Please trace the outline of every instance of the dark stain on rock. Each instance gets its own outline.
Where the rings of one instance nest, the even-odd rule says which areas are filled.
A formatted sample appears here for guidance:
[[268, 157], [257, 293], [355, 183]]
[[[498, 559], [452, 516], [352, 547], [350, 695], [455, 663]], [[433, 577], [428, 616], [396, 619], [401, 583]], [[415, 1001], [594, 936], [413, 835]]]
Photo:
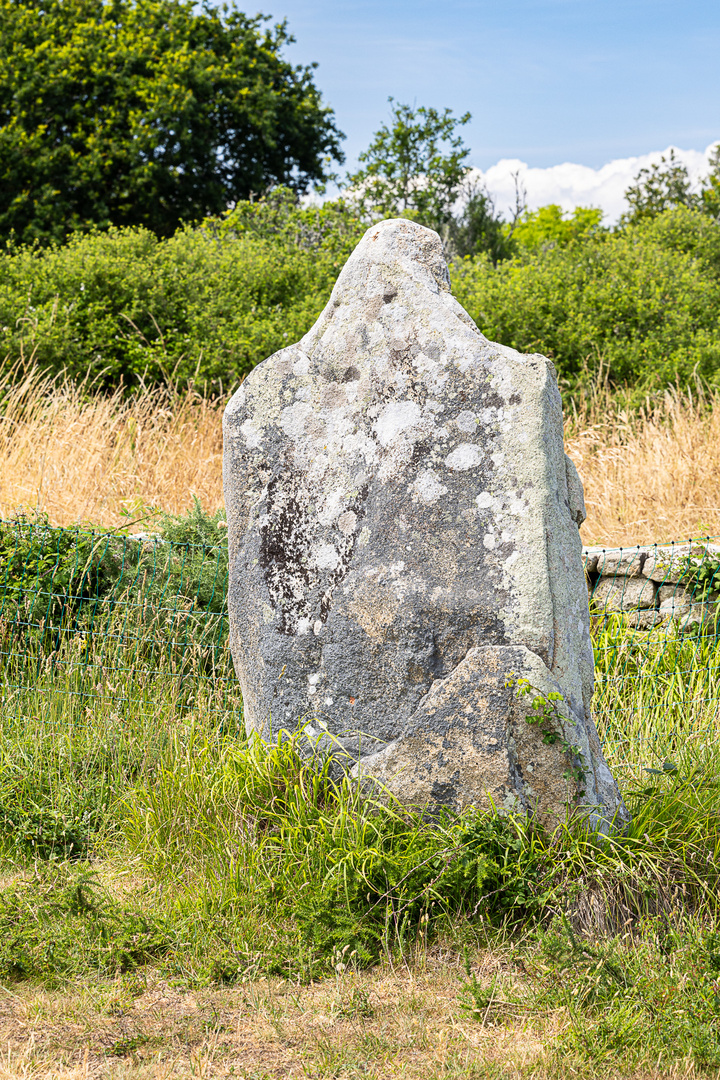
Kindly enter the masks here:
[[435, 780], [431, 789], [431, 796], [434, 801], [440, 804], [452, 805], [456, 801], [458, 790], [459, 775], [455, 774], [451, 779], [445, 781]]
[[[304, 618], [326, 622], [331, 608], [333, 593], [348, 572], [361, 522], [364, 516], [369, 487], [365, 484], [355, 497], [345, 505], [344, 512], [351, 511], [356, 515], [355, 529], [348, 537], [337, 533], [331, 537], [319, 525], [301, 481], [292, 474], [278, 474], [268, 484], [266, 500], [266, 520], [259, 530], [260, 538], [258, 563], [263, 570], [271, 602], [279, 617], [278, 632], [291, 636], [296, 633], [298, 620]], [[320, 540], [330, 540], [338, 553], [338, 564], [332, 571], [319, 571], [312, 566], [312, 547]]]
[[480, 403], [482, 407], [499, 409], [505, 406], [505, 400], [493, 389], [488, 384], [480, 394]]
[[269, 593], [280, 613], [279, 632], [293, 635], [298, 612], [295, 585], [300, 584], [308, 589], [312, 583], [308, 564], [309, 553], [308, 530], [301, 525], [308, 523], [297, 493], [288, 488], [287, 479], [276, 476], [269, 482], [267, 490], [267, 521], [259, 530], [260, 538], [258, 562], [263, 569]]

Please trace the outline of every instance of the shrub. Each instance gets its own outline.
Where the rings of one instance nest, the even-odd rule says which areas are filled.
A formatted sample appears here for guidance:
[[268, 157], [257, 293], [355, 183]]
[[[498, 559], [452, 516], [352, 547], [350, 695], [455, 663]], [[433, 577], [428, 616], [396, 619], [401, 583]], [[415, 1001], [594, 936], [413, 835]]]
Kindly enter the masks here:
[[342, 203], [301, 210], [290, 192], [280, 191], [267, 200], [241, 204], [223, 219], [209, 219], [199, 228], [184, 227], [164, 241], [144, 228], [117, 229], [72, 237], [65, 245], [47, 248], [8, 246], [0, 256], [0, 330], [8, 362], [33, 353], [41, 369], [66, 372], [72, 379], [96, 379], [106, 386], [191, 379], [228, 388], [267, 356], [302, 337], [323, 309], [340, 268], [365, 228]]
[[696, 375], [716, 385], [720, 378], [720, 225], [699, 212], [679, 208], [615, 233], [590, 233], [564, 245], [550, 244], [492, 267], [487, 259], [477, 258], [458, 263], [452, 269], [454, 292], [486, 336], [522, 351], [543, 353], [553, 359], [563, 382], [572, 392], [601, 376], [613, 387], [630, 386], [639, 395], [677, 382], [687, 385]]
[[[228, 390], [259, 361], [304, 336], [324, 307], [339, 272], [366, 227], [342, 201], [302, 210], [288, 191], [279, 191], [265, 201], [240, 203], [230, 214], [160, 240], [145, 229], [123, 229], [72, 238], [65, 246], [47, 249], [8, 247], [0, 257], [0, 328], [9, 362], [33, 352], [40, 367], [108, 385], [195, 380], [208, 389]], [[485, 254], [455, 262], [450, 269], [455, 294], [488, 337], [523, 351], [541, 352], [553, 358], [563, 383], [572, 393], [601, 378], [614, 388], [628, 386], [638, 397], [673, 383], [691, 384], [696, 377], [720, 385], [720, 223], [697, 211], [681, 207], [614, 232], [596, 228], [590, 217], [538, 227], [517, 256], [494, 265]]]
[[49, 661], [58, 666], [114, 667], [117, 651], [125, 652], [124, 665], [145, 667], [170, 663], [177, 672], [225, 669], [228, 663], [226, 601], [228, 569], [227, 539], [223, 511], [207, 515], [197, 501], [188, 516], [156, 515], [158, 533], [149, 537], [134, 537], [78, 525], [75, 529], [54, 528], [43, 515], [0, 523], [0, 654], [6, 675], [26, 679], [34, 666]]

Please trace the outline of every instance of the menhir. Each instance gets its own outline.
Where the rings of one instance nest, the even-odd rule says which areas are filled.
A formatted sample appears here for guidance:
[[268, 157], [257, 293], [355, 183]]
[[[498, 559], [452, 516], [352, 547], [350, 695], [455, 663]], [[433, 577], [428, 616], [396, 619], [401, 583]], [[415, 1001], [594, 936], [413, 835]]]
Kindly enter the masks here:
[[[406, 803], [489, 806], [525, 809], [553, 823], [580, 806], [601, 827], [628, 820], [618, 789], [603, 757], [590, 711], [594, 679], [588, 605], [578, 528], [585, 516], [581, 482], [563, 447], [561, 402], [553, 364], [541, 355], [524, 355], [488, 341], [453, 297], [438, 235], [412, 222], [397, 218], [369, 228], [343, 269], [323, 314], [300, 342], [276, 353], [254, 369], [231, 400], [224, 417], [224, 480], [230, 544], [230, 642], [244, 698], [246, 724], [267, 739], [304, 721], [310, 739], [353, 761], [356, 774], [375, 778]], [[549, 717], [534, 723], [531, 700], [547, 701]], [[517, 680], [527, 680], [532, 693], [520, 695]]]

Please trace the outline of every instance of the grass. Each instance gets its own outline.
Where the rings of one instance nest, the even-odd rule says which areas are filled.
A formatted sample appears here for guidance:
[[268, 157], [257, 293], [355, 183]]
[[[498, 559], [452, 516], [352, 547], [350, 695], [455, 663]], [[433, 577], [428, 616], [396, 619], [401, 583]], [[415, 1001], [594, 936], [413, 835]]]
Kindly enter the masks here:
[[169, 665], [119, 695], [92, 684], [92, 704], [81, 696], [83, 672], [99, 670], [78, 660], [4, 698], [0, 740], [0, 797], [4, 879], [0, 888], [0, 980], [7, 996], [8, 1075], [87, 1075], [90, 1068], [108, 1076], [223, 1075], [256, 1076], [720, 1076], [720, 761], [717, 708], [704, 700], [687, 710], [687, 685], [671, 675], [684, 665], [718, 667], [718, 642], [643, 638], [613, 623], [597, 643], [603, 677], [598, 716], [607, 751], [635, 818], [626, 833], [606, 840], [571, 822], [549, 835], [525, 819], [469, 812], [429, 821], [390, 802], [375, 802], [346, 782], [332, 781], [327, 762], [307, 760], [292, 737], [267, 751], [238, 732], [238, 703], [214, 696], [209, 682], [197, 683], [190, 710]]
[[631, 631], [620, 616], [603, 616], [594, 631], [596, 686], [593, 707], [596, 722], [603, 733], [606, 754], [624, 783], [640, 782], [648, 768], [672, 768], [689, 755], [698, 763], [703, 760], [718, 733], [720, 701], [720, 649], [715, 635], [681, 634], [662, 625], [648, 632]]
[[[210, 513], [222, 509], [222, 445], [221, 418], [226, 398], [205, 399], [196, 390], [146, 389], [127, 396], [120, 390], [110, 395], [59, 378], [48, 379], [29, 367], [20, 379], [15, 371], [7, 373], [0, 382], [3, 418], [0, 427], [0, 518], [10, 518], [20, 509], [45, 511], [54, 524], [65, 525], [84, 520], [109, 528], [121, 527], [159, 507], [176, 514], [184, 513], [195, 496]], [[581, 531], [585, 544], [632, 544], [675, 540], [705, 534], [720, 534], [720, 477], [715, 449], [720, 438], [720, 404], [716, 395], [667, 393], [638, 412], [631, 412], [600, 388], [589, 398], [566, 403], [566, 444], [584, 480], [588, 518]]]
[[0, 426], [0, 518], [11, 518], [20, 509], [45, 512], [54, 524], [65, 525], [85, 521], [110, 528], [122, 527], [139, 518], [135, 528], [148, 528], [141, 520], [159, 506], [169, 513], [186, 511], [194, 496], [213, 512], [222, 507], [222, 442], [221, 419], [225, 400], [207, 399], [192, 389], [180, 394], [171, 389], [146, 389], [128, 397], [120, 386], [112, 395], [71, 381], [45, 376], [31, 367], [20, 376], [17, 370], [9, 370], [0, 380], [1, 421]]
[[[19, 1076], [23, 1066], [33, 1075], [48, 1075], [50, 1059], [56, 1076], [78, 1077], [96, 1074], [112, 1077], [233, 1076], [252, 1078], [383, 1078], [401, 1076], [414, 1080], [602, 1076], [609, 1072], [588, 1064], [586, 1056], [569, 1048], [562, 1056], [555, 1047], [565, 1036], [566, 1010], [562, 1004], [546, 999], [530, 1019], [523, 1008], [492, 1008], [484, 1023], [470, 1014], [458, 993], [466, 979], [463, 966], [449, 950], [437, 947], [411, 968], [348, 972], [340, 978], [299, 986], [264, 977], [237, 989], [211, 987], [185, 993], [151, 976], [147, 980], [127, 977], [91, 987], [77, 985], [52, 994], [37, 988], [20, 988], [6, 1007], [0, 1037], [23, 1025], [24, 1042], [11, 1045], [10, 1058]], [[511, 949], [486, 950], [475, 968], [478, 978], [489, 985], [499, 975], [507, 982], [526, 978]], [[682, 1057], [676, 1062], [635, 1066], [629, 1059], [611, 1075], [637, 1079], [708, 1076]], [[546, 989], [551, 979], [538, 975], [538, 985]]]
[[623, 406], [622, 400], [600, 389], [589, 398], [575, 403], [566, 403], [565, 446], [583, 480], [588, 517], [581, 530], [584, 544], [630, 545], [686, 539], [695, 536], [720, 533], [720, 477], [715, 450], [720, 434], [720, 401], [716, 392], [706, 394], [700, 386], [695, 394], [668, 389], [662, 396], [647, 401], [644, 408], [633, 412]]

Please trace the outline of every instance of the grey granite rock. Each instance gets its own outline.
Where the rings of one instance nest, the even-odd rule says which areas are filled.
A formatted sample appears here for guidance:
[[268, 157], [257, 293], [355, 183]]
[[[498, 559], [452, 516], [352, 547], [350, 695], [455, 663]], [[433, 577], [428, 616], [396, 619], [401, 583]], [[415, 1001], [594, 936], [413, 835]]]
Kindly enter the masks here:
[[576, 746], [586, 770], [584, 801], [598, 821], [627, 815], [602, 755], [589, 711], [594, 679], [588, 607], [578, 527], [584, 516], [582, 485], [563, 449], [561, 404], [553, 365], [542, 356], [525, 356], [486, 340], [452, 295], [438, 235], [406, 220], [390, 220], [370, 228], [343, 269], [324, 312], [304, 339], [267, 359], [250, 374], [227, 406], [224, 422], [224, 477], [230, 551], [230, 641], [243, 692], [246, 724], [266, 737], [305, 719], [312, 737], [356, 760], [356, 773], [375, 776], [407, 802], [457, 805], [503, 803], [534, 808], [555, 821], [566, 813], [568, 754], [556, 742], [552, 753], [524, 718], [526, 706], [506, 684], [511, 677], [524, 676], [542, 691], [562, 693], [563, 740]]

